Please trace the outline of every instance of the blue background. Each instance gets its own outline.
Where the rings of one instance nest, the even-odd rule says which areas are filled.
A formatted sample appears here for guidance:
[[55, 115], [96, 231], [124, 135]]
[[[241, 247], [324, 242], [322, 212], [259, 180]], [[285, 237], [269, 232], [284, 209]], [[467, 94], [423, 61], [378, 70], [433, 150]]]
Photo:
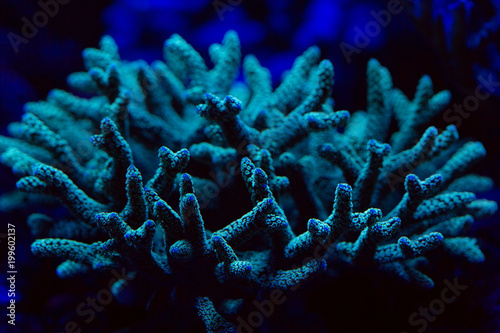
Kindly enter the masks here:
[[[65, 79], [68, 74], [83, 69], [81, 53], [84, 48], [97, 46], [102, 34], [111, 34], [118, 43], [122, 59], [144, 59], [148, 62], [161, 58], [163, 41], [177, 32], [208, 60], [208, 45], [220, 41], [228, 29], [235, 29], [240, 36], [243, 55], [255, 54], [262, 64], [271, 69], [274, 85], [278, 83], [282, 74], [308, 46], [319, 45], [323, 58], [331, 59], [335, 68], [335, 84], [333, 94], [337, 109], [358, 110], [366, 106], [366, 88], [365, 73], [367, 60], [374, 57], [390, 70], [395, 86], [412, 97], [419, 78], [426, 73], [431, 76], [436, 90], [449, 89], [452, 93], [452, 103], [460, 103], [476, 89], [478, 75], [492, 74], [496, 81], [500, 81], [498, 1], [433, 1], [428, 16], [425, 10], [426, 1], [406, 1], [402, 12], [392, 16], [389, 24], [381, 29], [358, 54], [353, 54], [350, 63], [346, 60], [339, 45], [343, 42], [354, 45], [356, 27], [364, 30], [374, 19], [370, 11], [378, 12], [387, 8], [388, 1], [316, 0], [312, 1], [256, 0], [234, 1], [222, 12], [216, 1], [197, 0], [189, 1], [132, 0], [68, 2], [25, 44], [20, 44], [17, 54], [8, 38], [9, 32], [21, 35], [23, 16], [30, 20], [42, 9], [36, 1], [3, 0], [0, 5], [0, 130], [3, 135], [8, 123], [20, 120], [24, 103], [45, 98], [51, 88], [67, 89]], [[500, 289], [499, 213], [492, 217], [476, 223], [469, 234], [479, 238], [487, 260], [485, 264], [473, 265], [439, 262], [434, 264], [436, 287], [433, 291], [421, 292], [380, 279], [369, 280], [360, 272], [352, 272], [338, 278], [327, 286], [320, 281], [294, 296], [269, 319], [263, 329], [274, 332], [278, 326], [285, 332], [299, 331], [372, 332], [416, 332], [408, 323], [408, 316], [437, 297], [444, 286], [442, 280], [456, 277], [469, 287], [425, 332], [493, 332], [498, 330]], [[61, 324], [73, 316], [76, 306], [108, 282], [109, 276], [63, 281], [57, 280], [55, 273], [56, 261], [36, 259], [28, 252], [32, 239], [25, 224], [26, 212], [1, 213], [1, 233], [5, 232], [7, 222], [16, 224], [18, 235], [18, 329], [28, 329], [34, 332], [46, 332], [61, 328]], [[476, 167], [475, 172], [495, 178], [496, 188], [483, 197], [499, 201], [500, 193], [500, 88], [459, 126], [460, 137], [471, 137], [484, 143], [488, 157]], [[82, 332], [101, 332], [114, 330], [124, 326], [139, 327], [146, 316], [142, 308], [127, 307], [112, 303]], [[7, 168], [0, 167], [0, 191], [12, 190], [16, 180]], [[443, 129], [447, 122], [438, 117], [434, 124]], [[0, 301], [6, 302], [6, 291], [0, 288]], [[481, 44], [477, 36], [480, 31], [486, 36]], [[6, 251], [2, 248], [2, 268]], [[488, 29], [482, 29], [485, 22], [490, 22]], [[437, 27], [442, 17], [443, 29]], [[457, 19], [461, 10], [464, 20]], [[2, 317], [0, 331], [5, 321]]]

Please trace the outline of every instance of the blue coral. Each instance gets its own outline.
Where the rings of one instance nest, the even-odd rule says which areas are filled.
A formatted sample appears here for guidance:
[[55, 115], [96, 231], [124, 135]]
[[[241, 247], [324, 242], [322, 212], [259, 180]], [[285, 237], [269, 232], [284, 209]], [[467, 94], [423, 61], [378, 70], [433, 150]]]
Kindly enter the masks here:
[[[383, 271], [426, 289], [434, 285], [433, 279], [417, 269], [417, 261], [445, 255], [456, 256], [475, 263], [485, 259], [476, 241], [463, 233], [475, 220], [491, 215], [497, 208], [494, 202], [476, 198], [474, 192], [491, 188], [490, 179], [466, 173], [486, 152], [479, 142], [460, 142], [454, 125], [440, 131], [427, 123], [447, 106], [451, 95], [446, 91], [434, 93], [430, 77], [421, 78], [413, 101], [393, 86], [389, 71], [373, 58], [367, 68], [368, 95], [366, 110], [351, 114], [344, 110], [335, 111], [331, 91], [335, 80], [332, 62], [320, 59], [319, 48], [311, 47], [298, 57], [281, 84], [273, 90], [269, 72], [251, 54], [242, 60], [246, 85], [235, 81], [241, 58], [237, 33], [229, 31], [221, 42], [209, 48], [213, 66], [210, 70], [199, 53], [177, 34], [164, 44], [164, 62], [122, 61], [112, 37], [104, 36], [98, 49], [86, 49], [83, 54], [86, 71], [69, 75], [70, 87], [94, 96], [87, 98], [54, 89], [45, 101], [26, 104], [23, 120], [8, 127], [12, 138], [0, 137], [1, 160], [21, 178], [16, 185], [21, 194], [9, 194], [3, 199], [22, 209], [26, 199], [41, 205], [56, 205], [54, 198], [68, 210], [69, 220], [54, 221], [55, 217], [35, 213], [27, 221], [36, 239], [31, 248], [34, 255], [64, 260], [56, 271], [61, 278], [122, 267], [147, 278], [163, 299], [165, 317], [188, 329], [191, 321], [176, 319], [196, 313], [208, 332], [231, 332], [238, 309], [270, 290], [289, 291], [321, 274], [336, 259], [350, 265]], [[209, 199], [201, 189], [211, 188], [231, 195], [247, 211], [235, 219], [208, 212], [233, 210], [230, 204]], [[231, 165], [227, 183], [206, 174], [220, 174]], [[397, 130], [392, 131], [391, 122], [397, 123]], [[212, 215], [226, 218], [222, 221], [215, 220]], [[237, 191], [245, 186], [248, 193]]]
[[481, 85], [487, 90], [484, 94], [488, 97], [492, 94], [499, 96], [497, 83], [500, 77], [500, 45], [499, 41], [500, 25], [500, 2], [496, 0], [477, 2], [465, 0], [418, 0], [411, 5], [412, 13], [415, 19], [416, 26], [420, 32], [431, 37], [433, 47], [439, 50], [439, 56], [443, 58], [443, 63], [451, 78], [458, 84], [460, 89], [468, 94], [478, 93], [472, 90], [471, 82]]

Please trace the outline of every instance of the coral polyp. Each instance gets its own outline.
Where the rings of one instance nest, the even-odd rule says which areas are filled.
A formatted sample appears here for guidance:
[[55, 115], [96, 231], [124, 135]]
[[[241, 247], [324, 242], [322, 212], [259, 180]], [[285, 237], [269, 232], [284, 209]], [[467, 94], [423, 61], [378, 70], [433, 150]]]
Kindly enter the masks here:
[[[249, 303], [272, 291], [285, 292], [314, 281], [329, 268], [343, 272], [334, 262], [383, 271], [422, 288], [433, 288], [433, 277], [421, 272], [420, 263], [445, 255], [476, 263], [485, 260], [476, 240], [467, 236], [465, 231], [476, 220], [490, 215], [498, 209], [495, 202], [476, 198], [475, 194], [492, 188], [491, 179], [467, 172], [486, 154], [481, 142], [461, 142], [453, 124], [441, 130], [428, 124], [447, 106], [451, 97], [449, 91], [434, 92], [431, 78], [422, 76], [412, 101], [393, 85], [389, 71], [373, 58], [367, 64], [368, 93], [366, 111], [336, 110], [331, 96], [335, 69], [329, 60], [320, 60], [319, 48], [311, 47], [298, 57], [280, 85], [273, 90], [269, 71], [251, 54], [243, 59], [244, 82], [237, 81], [241, 58], [238, 34], [230, 30], [221, 42], [209, 48], [212, 67], [182, 38], [175, 34], [164, 43], [164, 60], [152, 62], [121, 60], [116, 43], [109, 35], [102, 38], [100, 46], [82, 52], [86, 71], [70, 74], [67, 82], [76, 93], [53, 89], [45, 101], [27, 103], [22, 121], [8, 126], [11, 137], [0, 137], [1, 159], [19, 178], [16, 191], [1, 197], [2, 208], [46, 207], [49, 213], [61, 205], [66, 208], [65, 216], [33, 213], [27, 221], [36, 240], [30, 248], [38, 257], [54, 257], [63, 260], [56, 272], [61, 279], [126, 267], [128, 273], [147, 281], [151, 299], [161, 302], [165, 320], [178, 331], [191, 329], [196, 321], [178, 319], [196, 315], [209, 333], [236, 331], [237, 318]], [[119, 288], [112, 288], [118, 298]]]

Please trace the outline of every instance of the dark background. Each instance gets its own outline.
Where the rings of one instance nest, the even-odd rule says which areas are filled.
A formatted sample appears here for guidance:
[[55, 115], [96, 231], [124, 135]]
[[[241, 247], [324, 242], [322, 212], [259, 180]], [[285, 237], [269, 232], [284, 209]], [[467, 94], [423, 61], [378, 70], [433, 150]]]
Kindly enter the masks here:
[[[369, 12], [386, 9], [388, 1], [349, 1], [345, 0], [285, 1], [244, 0], [219, 15], [212, 0], [178, 1], [140, 0], [68, 2], [25, 44], [19, 45], [19, 52], [15, 52], [8, 38], [9, 33], [21, 34], [23, 16], [30, 20], [42, 7], [35, 1], [4, 0], [0, 4], [0, 132], [5, 135], [8, 123], [21, 119], [23, 103], [43, 99], [52, 88], [66, 89], [66, 75], [83, 69], [81, 53], [85, 47], [96, 47], [102, 34], [111, 34], [118, 43], [122, 59], [134, 60], [140, 58], [150, 61], [161, 58], [163, 42], [173, 33], [178, 33], [207, 59], [207, 48], [211, 43], [220, 42], [225, 31], [233, 28], [240, 36], [243, 55], [255, 54], [263, 65], [271, 69], [275, 85], [279, 83], [281, 75], [309, 45], [319, 45], [324, 58], [332, 59], [335, 69], [335, 84], [333, 94], [337, 109], [357, 110], [366, 108], [365, 70], [368, 59], [375, 57], [391, 71], [394, 85], [412, 97], [419, 78], [426, 73], [431, 76], [436, 91], [448, 88], [452, 93], [452, 103], [461, 103], [477, 86], [476, 78], [483, 70], [499, 78], [500, 62], [493, 52], [499, 45], [498, 31], [491, 33], [493, 41], [484, 46], [464, 48], [449, 39], [473, 36], [488, 19], [498, 14], [496, 1], [476, 1], [472, 8], [466, 0], [468, 21], [453, 24], [457, 6], [455, 1], [434, 1], [432, 17], [428, 18], [418, 10], [420, 1], [407, 2], [403, 12], [392, 16], [390, 24], [381, 30], [359, 54], [353, 54], [350, 64], [346, 61], [339, 46], [341, 42], [353, 44], [355, 26], [363, 29], [373, 18]], [[436, 283], [434, 290], [423, 292], [401, 285], [394, 281], [346, 269], [346, 273], [327, 286], [319, 282], [298, 292], [267, 321], [262, 330], [289, 332], [307, 329], [312, 332], [328, 331], [343, 332], [417, 332], [408, 323], [408, 317], [421, 306], [427, 306], [444, 288], [443, 280], [457, 278], [469, 288], [429, 326], [426, 332], [494, 332], [499, 330], [499, 229], [497, 212], [493, 217], [476, 223], [468, 234], [478, 237], [487, 261], [480, 265], [471, 265], [461, 262], [436, 262], [429, 268]], [[1, 213], [1, 233], [6, 232], [6, 223], [14, 223], [17, 228], [17, 259], [18, 265], [17, 322], [19, 331], [46, 332], [60, 328], [61, 323], [72, 317], [78, 304], [107, 284], [110, 276], [93, 277], [67, 281], [58, 280], [55, 274], [56, 261], [34, 258], [29, 251], [29, 244], [33, 241], [25, 222], [28, 212]], [[481, 196], [498, 201], [500, 196], [499, 147], [500, 87], [496, 94], [483, 102], [459, 127], [460, 137], [482, 141], [489, 155], [476, 167], [475, 172], [495, 178], [495, 190]], [[145, 316], [145, 309], [128, 307], [112, 302], [90, 325], [82, 326], [83, 332], [107, 332], [126, 327], [139, 327]], [[15, 188], [15, 177], [3, 165], [0, 169], [0, 192]], [[438, 38], [440, 30], [435, 24], [440, 14], [445, 18], [448, 47]], [[0, 299], [5, 305], [7, 291], [0, 286]], [[447, 124], [439, 117], [434, 124], [443, 129]], [[4, 317], [0, 323], [0, 331], [6, 322]]]

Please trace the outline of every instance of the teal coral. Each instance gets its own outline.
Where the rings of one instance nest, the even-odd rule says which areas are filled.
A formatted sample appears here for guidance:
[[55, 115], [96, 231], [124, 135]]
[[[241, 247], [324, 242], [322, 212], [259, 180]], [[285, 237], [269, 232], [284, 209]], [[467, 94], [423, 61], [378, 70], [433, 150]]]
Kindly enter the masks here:
[[[227, 303], [239, 304], [256, 300], [263, 291], [276, 289], [286, 291], [324, 272], [335, 258], [354, 266], [374, 267], [425, 288], [433, 287], [433, 280], [415, 267], [419, 259], [446, 254], [477, 263], [485, 260], [476, 240], [463, 234], [475, 220], [491, 215], [497, 208], [494, 202], [477, 198], [473, 192], [488, 190], [493, 185], [488, 178], [466, 173], [486, 152], [478, 142], [461, 143], [454, 125], [442, 130], [426, 126], [432, 117], [443, 110], [451, 98], [448, 91], [434, 93], [430, 77], [422, 77], [412, 102], [393, 86], [389, 71], [372, 58], [367, 69], [368, 91], [367, 110], [351, 114], [343, 110], [335, 111], [331, 91], [334, 81], [333, 65], [327, 60], [320, 61], [319, 48], [312, 47], [299, 56], [281, 84], [273, 91], [269, 72], [251, 54], [242, 61], [247, 86], [235, 82], [241, 59], [237, 34], [231, 31], [209, 50], [214, 67], [209, 69], [200, 55], [177, 34], [165, 41], [164, 62], [122, 61], [112, 37], [104, 36], [99, 49], [86, 49], [83, 54], [86, 71], [69, 75], [68, 84], [75, 90], [96, 95], [87, 99], [58, 89], [51, 92], [46, 101], [26, 104], [23, 120], [8, 127], [13, 138], [0, 137], [1, 160], [21, 178], [16, 185], [20, 193], [6, 194], [0, 201], [1, 208], [22, 208], [28, 200], [50, 207], [59, 205], [51, 198], [56, 198], [72, 216], [59, 222], [44, 214], [31, 214], [28, 223], [37, 240], [32, 244], [32, 252], [39, 257], [56, 257], [64, 260], [56, 272], [63, 278], [121, 267], [148, 278], [158, 289], [168, 289], [172, 308], [194, 310], [209, 332], [230, 332], [237, 311]], [[203, 216], [202, 211], [231, 210], [199, 189], [215, 188], [219, 191], [234, 191], [245, 186], [249, 194], [236, 198], [242, 207], [251, 207], [241, 217], [221, 222]], [[219, 177], [208, 178], [201, 170], [209, 169], [215, 175], [223, 174], [231, 164], [228, 182], [221, 183]], [[226, 294], [224, 286], [241, 287], [237, 295]], [[391, 134], [391, 122], [396, 121], [398, 129]], [[241, 173], [243, 184], [232, 178]], [[194, 163], [193, 174], [186, 173]]]

